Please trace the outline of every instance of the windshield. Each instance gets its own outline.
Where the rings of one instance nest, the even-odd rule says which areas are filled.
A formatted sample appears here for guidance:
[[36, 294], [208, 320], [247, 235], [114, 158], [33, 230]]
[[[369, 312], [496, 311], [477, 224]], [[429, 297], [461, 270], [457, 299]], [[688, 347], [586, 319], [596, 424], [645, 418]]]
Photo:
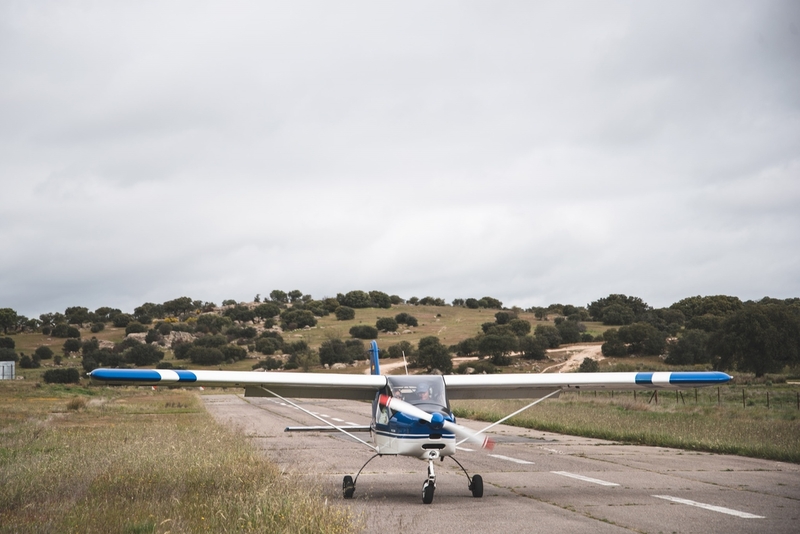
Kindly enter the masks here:
[[440, 409], [449, 410], [445, 393], [445, 388], [443, 378], [437, 375], [430, 376], [388, 376], [387, 379], [393, 396], [399, 398], [404, 401], [416, 406], [427, 405], [432, 405]]

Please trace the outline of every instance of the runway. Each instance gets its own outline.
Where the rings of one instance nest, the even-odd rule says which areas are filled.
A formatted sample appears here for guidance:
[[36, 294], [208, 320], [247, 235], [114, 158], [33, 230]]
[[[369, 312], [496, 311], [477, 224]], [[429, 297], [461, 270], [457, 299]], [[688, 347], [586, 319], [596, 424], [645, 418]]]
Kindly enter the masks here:
[[[502, 425], [491, 430], [497, 444], [493, 451], [460, 450], [456, 457], [471, 474], [480, 474], [484, 481], [484, 497], [476, 500], [469, 492], [465, 475], [451, 458], [436, 463], [437, 487], [433, 504], [423, 505], [420, 492], [426, 473], [426, 463], [417, 459], [385, 456], [371, 461], [358, 479], [354, 499], [345, 501], [341, 492], [342, 476], [355, 474], [373, 454], [368, 448], [341, 434], [283, 432], [288, 425], [320, 425], [314, 418], [277, 400], [226, 395], [202, 395], [206, 407], [218, 421], [238, 429], [284, 471], [318, 484], [331, 503], [349, 507], [362, 517], [368, 531], [447, 533], [552, 531], [557, 532], [669, 532], [694, 533], [797, 532], [800, 515], [800, 465], [655, 447], [624, 445], [613, 442], [528, 430]], [[369, 424], [370, 405], [362, 402], [331, 400], [302, 401], [303, 407], [337, 424]], [[487, 424], [462, 419], [458, 422], [477, 430]], [[369, 433], [357, 434], [368, 441]]]

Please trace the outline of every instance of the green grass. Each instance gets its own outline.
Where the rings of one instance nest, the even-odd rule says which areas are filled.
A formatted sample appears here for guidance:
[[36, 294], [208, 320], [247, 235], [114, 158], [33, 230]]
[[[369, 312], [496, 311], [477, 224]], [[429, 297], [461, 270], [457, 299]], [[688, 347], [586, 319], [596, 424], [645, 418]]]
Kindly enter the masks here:
[[205, 411], [195, 394], [176, 390], [156, 391], [124, 388], [34, 387], [30, 384], [12, 383], [0, 385], [0, 532], [329, 532], [333, 533], [359, 531], [359, 526], [347, 509], [325, 505], [317, 488], [284, 476], [241, 437], [217, 425]]
[[[717, 388], [699, 389], [697, 405], [693, 391], [683, 392], [683, 399], [672, 392], [660, 392], [658, 405], [652, 401], [648, 404], [652, 392], [639, 392], [635, 401], [631, 392], [600, 393], [586, 392], [580, 395], [573, 393], [562, 394], [559, 399], [545, 401], [507, 422], [513, 425], [540, 430], [630, 443], [723, 453], [800, 463], [800, 413], [796, 405], [796, 387], [770, 388], [770, 409], [766, 405], [766, 387], [745, 387], [745, 407], [742, 406], [742, 387], [726, 387], [720, 389], [721, 404], [717, 404]], [[457, 401], [452, 404], [457, 416], [489, 421], [495, 421], [525, 405], [526, 401]]]

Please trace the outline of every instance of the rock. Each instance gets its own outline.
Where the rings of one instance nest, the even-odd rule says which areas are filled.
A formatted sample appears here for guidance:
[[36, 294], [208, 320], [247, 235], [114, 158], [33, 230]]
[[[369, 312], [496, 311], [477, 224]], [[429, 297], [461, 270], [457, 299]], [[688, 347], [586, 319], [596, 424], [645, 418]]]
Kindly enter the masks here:
[[343, 369], [347, 368], [347, 364], [343, 363], [339, 362], [341, 363], [334, 363], [331, 367], [331, 369]]

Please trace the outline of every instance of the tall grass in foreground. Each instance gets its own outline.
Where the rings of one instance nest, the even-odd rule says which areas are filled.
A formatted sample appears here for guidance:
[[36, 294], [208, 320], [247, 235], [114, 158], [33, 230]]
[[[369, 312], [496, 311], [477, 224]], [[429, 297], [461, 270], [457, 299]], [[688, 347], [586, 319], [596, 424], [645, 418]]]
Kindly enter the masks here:
[[[540, 430], [630, 443], [723, 453], [800, 463], [800, 413], [787, 402], [786, 407], [768, 409], [763, 406], [749, 406], [745, 409], [739, 404], [693, 404], [693, 397], [684, 404], [676, 405], [674, 391], [671, 403], [648, 404], [646, 396], [640, 394], [637, 401], [633, 401], [631, 393], [619, 394], [615, 398], [568, 394], [557, 400], [546, 401], [509, 420], [507, 424]], [[459, 401], [451, 403], [457, 416], [487, 421], [496, 421], [528, 403], [524, 401]]]
[[64, 411], [43, 421], [35, 406], [22, 423], [6, 420], [0, 430], [0, 532], [118, 532], [122, 533], [179, 532], [229, 532], [342, 533], [357, 530], [347, 509], [324, 505], [318, 491], [282, 475], [243, 439], [216, 424], [193, 395], [184, 392], [142, 393], [140, 389], [110, 401], [94, 398], [85, 408], [62, 401]]

